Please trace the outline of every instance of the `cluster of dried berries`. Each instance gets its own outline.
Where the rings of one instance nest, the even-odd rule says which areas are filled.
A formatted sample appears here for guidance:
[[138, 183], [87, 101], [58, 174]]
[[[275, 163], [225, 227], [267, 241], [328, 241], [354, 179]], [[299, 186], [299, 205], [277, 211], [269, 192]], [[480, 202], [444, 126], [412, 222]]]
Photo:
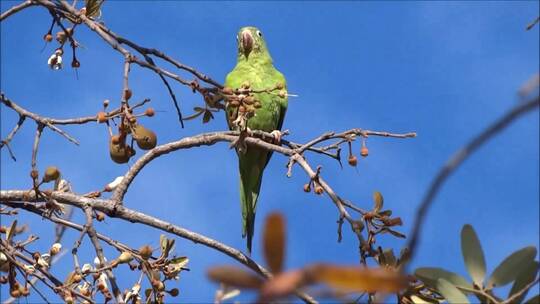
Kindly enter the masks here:
[[[121, 122], [118, 125], [118, 133], [113, 135], [111, 130], [110, 135], [109, 150], [111, 159], [115, 162], [120, 164], [128, 162], [130, 158], [136, 154], [133, 145], [134, 141], [141, 150], [149, 150], [153, 148], [157, 145], [157, 135], [151, 130], [145, 127], [137, 121], [137, 117], [143, 116], [152, 117], [156, 114], [153, 108], [147, 108], [144, 113], [138, 114], [133, 114], [133, 108], [130, 108], [127, 102], [132, 96], [131, 90], [125, 90], [123, 97], [124, 102], [120, 113], [114, 115], [106, 112], [109, 101], [105, 100], [103, 104], [105, 109], [97, 114], [97, 121], [100, 123], [106, 123], [110, 129], [109, 119], [114, 122], [114, 118], [119, 117]], [[129, 141], [129, 136], [132, 139]]]
[[259, 93], [271, 93], [275, 91], [280, 91], [276, 94], [282, 98], [287, 97], [287, 92], [284, 88], [283, 83], [278, 83], [272, 88], [261, 90], [256, 90], [252, 89], [250, 83], [247, 81], [242, 84], [240, 88], [234, 89], [229, 87], [225, 87], [220, 91], [229, 109], [228, 114], [228, 118], [231, 122], [231, 124], [237, 127], [240, 131], [244, 131], [247, 126], [247, 120], [254, 115], [255, 111], [262, 106], [261, 101], [257, 99], [254, 94]]

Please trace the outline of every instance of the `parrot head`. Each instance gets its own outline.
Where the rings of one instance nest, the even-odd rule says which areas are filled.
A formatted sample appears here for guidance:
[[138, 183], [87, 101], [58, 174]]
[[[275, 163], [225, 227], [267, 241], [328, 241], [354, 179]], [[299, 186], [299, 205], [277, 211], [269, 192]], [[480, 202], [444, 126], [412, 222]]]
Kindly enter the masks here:
[[251, 58], [270, 58], [268, 50], [261, 31], [255, 27], [244, 27], [239, 30], [237, 37], [238, 47], [238, 53], [239, 59], [243, 59], [248, 60]]

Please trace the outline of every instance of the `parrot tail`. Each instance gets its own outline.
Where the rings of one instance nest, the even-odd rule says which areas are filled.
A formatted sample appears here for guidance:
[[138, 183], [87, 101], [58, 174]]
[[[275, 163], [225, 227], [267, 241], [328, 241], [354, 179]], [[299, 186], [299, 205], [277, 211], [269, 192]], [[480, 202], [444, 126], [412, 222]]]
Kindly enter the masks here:
[[242, 235], [245, 239], [247, 235], [247, 246], [248, 254], [251, 254], [252, 246], [252, 238], [253, 240], [257, 201], [261, 185], [263, 172], [265, 165], [264, 161], [262, 165], [248, 161], [247, 162], [242, 160], [243, 156], [241, 156], [240, 165], [240, 194], [243, 224]]

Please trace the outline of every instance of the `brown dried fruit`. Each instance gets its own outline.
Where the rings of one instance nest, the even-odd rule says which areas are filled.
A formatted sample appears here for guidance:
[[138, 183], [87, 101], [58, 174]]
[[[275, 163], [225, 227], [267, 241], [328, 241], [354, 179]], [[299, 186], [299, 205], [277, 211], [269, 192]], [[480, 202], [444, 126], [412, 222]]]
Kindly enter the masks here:
[[115, 144], [115, 145], [120, 143], [120, 136], [118, 135], [113, 135], [111, 138], [111, 143]]
[[125, 90], [124, 90], [122, 99], [126, 101], [128, 101], [132, 96], [132, 91], [129, 89]]
[[350, 166], [356, 167], [357, 165], [357, 157], [354, 155], [350, 155], [348, 158], [348, 162]]
[[139, 249], [139, 253], [143, 259], [147, 260], [151, 257], [152, 253], [152, 248], [148, 245], [144, 245]]
[[138, 147], [144, 150], [148, 150], [154, 148], [157, 144], [157, 138], [156, 134], [152, 131], [139, 124], [135, 127], [133, 136], [137, 143]]
[[324, 192], [323, 188], [319, 185], [318, 184], [315, 188], [315, 193], [318, 195], [320, 195], [324, 193]]
[[151, 108], [147, 108], [145, 111], [145, 115], [149, 117], [153, 117], [155, 114], [155, 113], [154, 109], [150, 107]]
[[174, 288], [170, 290], [169, 293], [172, 297], [175, 297], [179, 295], [179, 291], [178, 288]]
[[228, 87], [224, 87], [222, 90], [222, 93], [228, 95], [234, 94], [233, 93], [233, 92], [232, 88]]
[[72, 61], [71, 66], [74, 68], [79, 68], [80, 66], [80, 62], [78, 60], [74, 58]]
[[131, 155], [129, 147], [125, 143], [121, 142], [117, 144], [113, 144], [111, 140], [109, 147], [110, 156], [113, 161], [120, 164], [128, 162]]
[[51, 34], [52, 33], [46, 33], [48, 34], [44, 35], [43, 39], [47, 42], [51, 42], [53, 38]]
[[33, 179], [37, 179], [39, 177], [39, 173], [38, 171], [34, 169], [35, 170], [31, 170], [30, 175]]
[[360, 153], [362, 157], [367, 157], [369, 153], [367, 152], [369, 152], [367, 147], [365, 146], [364, 145], [361, 149], [361, 152]]
[[304, 185], [303, 188], [304, 192], [309, 193], [311, 191], [311, 187], [309, 183], [308, 183]]
[[56, 180], [60, 177], [60, 172], [57, 167], [53, 166], [49, 166], [46, 170], [42, 179], [44, 183], [45, 183]]
[[102, 222], [105, 218], [105, 214], [101, 212], [97, 212], [96, 215], [96, 220], [100, 222]]

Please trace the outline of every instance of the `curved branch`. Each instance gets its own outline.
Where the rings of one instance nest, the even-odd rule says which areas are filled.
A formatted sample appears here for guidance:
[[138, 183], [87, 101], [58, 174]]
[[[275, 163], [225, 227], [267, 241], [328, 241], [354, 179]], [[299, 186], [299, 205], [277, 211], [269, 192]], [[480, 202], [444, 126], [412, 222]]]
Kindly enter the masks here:
[[416, 212], [416, 217], [407, 247], [410, 251], [410, 255], [409, 264], [414, 256], [418, 242], [422, 224], [429, 208], [432, 204], [436, 196], [444, 183], [458, 167], [480, 147], [490, 139], [510, 125], [514, 121], [535, 108], [539, 107], [540, 103], [539, 96], [517, 105], [475, 137], [465, 146], [453, 154], [433, 180], [421, 203]]

